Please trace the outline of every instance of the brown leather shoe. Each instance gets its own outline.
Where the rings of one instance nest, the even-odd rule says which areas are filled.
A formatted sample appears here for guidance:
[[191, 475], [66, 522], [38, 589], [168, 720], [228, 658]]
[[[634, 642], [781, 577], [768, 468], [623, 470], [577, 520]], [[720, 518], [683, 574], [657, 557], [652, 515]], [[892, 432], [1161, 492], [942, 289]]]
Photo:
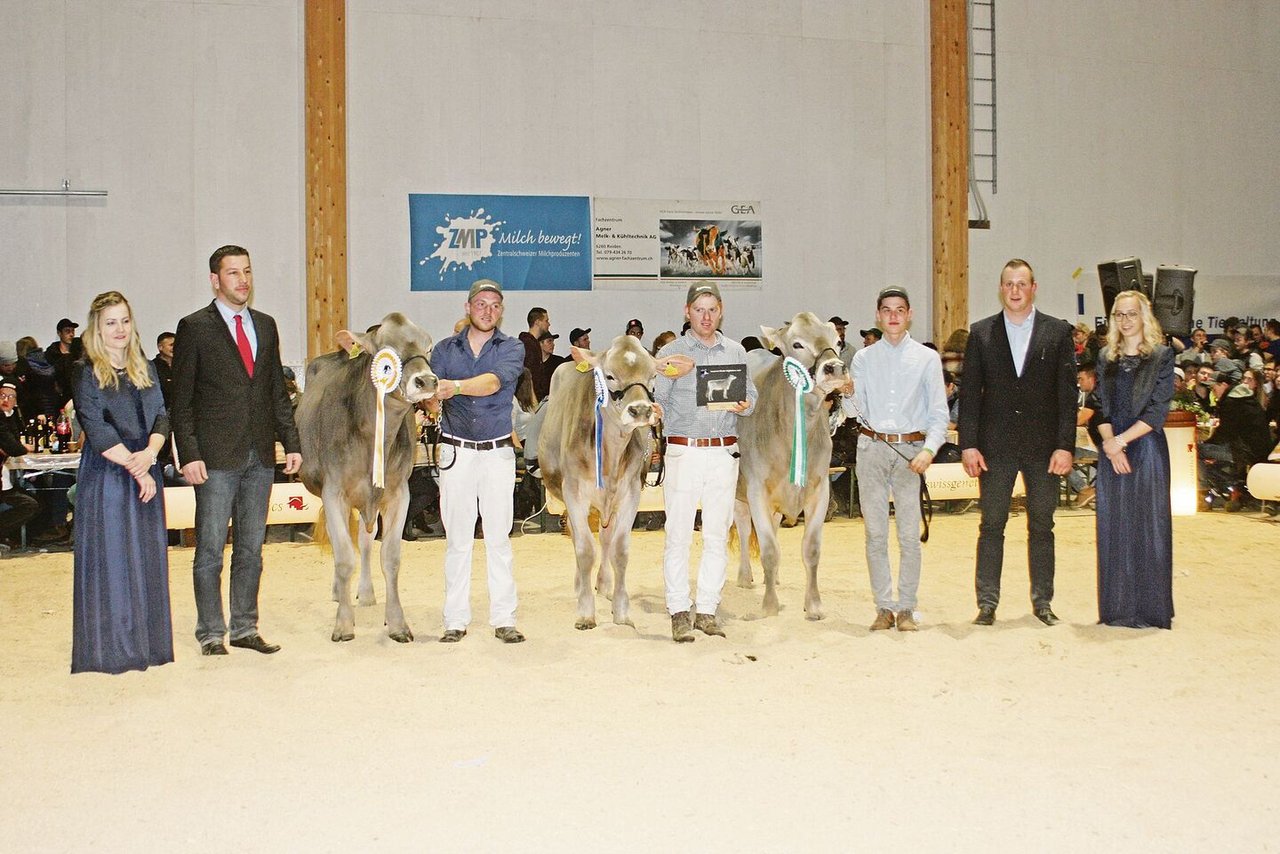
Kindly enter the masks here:
[[895, 624], [895, 615], [890, 609], [878, 609], [876, 618], [869, 628], [873, 631], [892, 629]]
[[521, 643], [525, 641], [524, 635], [514, 626], [504, 626], [495, 629], [495, 637], [504, 643], [509, 644]]
[[671, 616], [673, 641], [680, 643], [694, 642], [695, 638], [693, 632], [689, 611], [682, 611]]
[[697, 613], [694, 620], [693, 627], [707, 635], [713, 636], [726, 637], [725, 633], [719, 625], [716, 616], [712, 614]]
[[918, 624], [911, 609], [898, 612], [896, 619], [897, 629], [901, 632], [913, 632], [918, 631]]

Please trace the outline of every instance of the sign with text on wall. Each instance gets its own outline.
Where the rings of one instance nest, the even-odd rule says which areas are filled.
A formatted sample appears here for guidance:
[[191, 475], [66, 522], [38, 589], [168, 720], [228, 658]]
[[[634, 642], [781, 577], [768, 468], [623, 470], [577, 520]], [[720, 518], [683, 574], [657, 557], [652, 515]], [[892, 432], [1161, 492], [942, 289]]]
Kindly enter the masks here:
[[411, 291], [467, 291], [478, 278], [494, 279], [507, 291], [536, 290], [552, 291], [589, 290], [592, 285], [592, 248], [589, 198], [576, 196], [410, 194]]
[[705, 279], [716, 281], [721, 288], [762, 288], [764, 263], [760, 201], [720, 201], [616, 199], [598, 198], [594, 199], [594, 282], [595, 288], [686, 288], [690, 282]]

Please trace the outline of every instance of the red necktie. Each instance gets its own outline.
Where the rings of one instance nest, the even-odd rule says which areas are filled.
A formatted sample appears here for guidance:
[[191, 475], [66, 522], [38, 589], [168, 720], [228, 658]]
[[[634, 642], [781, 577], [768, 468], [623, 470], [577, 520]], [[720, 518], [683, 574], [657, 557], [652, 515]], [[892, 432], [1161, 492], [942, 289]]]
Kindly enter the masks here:
[[242, 315], [236, 313], [235, 317], [236, 327], [236, 343], [246, 370], [251, 379], [254, 373], [254, 362], [251, 346], [243, 327]]

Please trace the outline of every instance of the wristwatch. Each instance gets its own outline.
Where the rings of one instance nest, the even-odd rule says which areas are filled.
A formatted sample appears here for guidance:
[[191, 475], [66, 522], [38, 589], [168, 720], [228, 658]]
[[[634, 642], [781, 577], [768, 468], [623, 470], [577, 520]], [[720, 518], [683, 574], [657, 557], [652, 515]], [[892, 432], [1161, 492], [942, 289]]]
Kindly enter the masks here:
[[461, 381], [455, 379], [453, 382], [454, 385], [455, 395], [461, 395], [462, 391]]

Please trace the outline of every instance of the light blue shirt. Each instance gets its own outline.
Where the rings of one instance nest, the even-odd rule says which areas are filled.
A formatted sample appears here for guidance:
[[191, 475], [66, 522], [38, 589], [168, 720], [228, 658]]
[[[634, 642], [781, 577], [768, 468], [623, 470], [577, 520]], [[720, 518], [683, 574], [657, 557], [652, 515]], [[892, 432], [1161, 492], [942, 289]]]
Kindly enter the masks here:
[[235, 319], [237, 315], [241, 316], [245, 334], [248, 339], [254, 359], [256, 362], [258, 344], [256, 334], [256, 330], [253, 323], [252, 316], [247, 306], [236, 312], [231, 309], [219, 300], [215, 299], [214, 304], [227, 325], [233, 342], [237, 341]]
[[1036, 312], [1033, 307], [1031, 312], [1022, 324], [1015, 324], [1011, 321], [1006, 313], [1002, 313], [1005, 327], [1009, 341], [1014, 367], [1018, 376], [1022, 375], [1026, 359], [1026, 355], [1034, 327]]
[[896, 433], [926, 432], [924, 447], [934, 454], [945, 443], [949, 417], [940, 357], [937, 352], [916, 341], [907, 333], [896, 347], [886, 338], [856, 352], [851, 366], [855, 390], [853, 402], [866, 425], [877, 433]]
[[[736, 437], [739, 414], [724, 410], [714, 410], [696, 405], [696, 369], [686, 375], [674, 380], [659, 373], [655, 379], [654, 390], [655, 399], [663, 408], [663, 428], [666, 435], [690, 438], [719, 438]], [[746, 364], [746, 352], [740, 343], [716, 332], [716, 343], [709, 348], [690, 332], [686, 332], [662, 348], [657, 355], [659, 360], [671, 355], [680, 354], [689, 356], [698, 365]], [[748, 372], [746, 395], [749, 405], [742, 415], [749, 415], [753, 411], [757, 397], [757, 390]]]

